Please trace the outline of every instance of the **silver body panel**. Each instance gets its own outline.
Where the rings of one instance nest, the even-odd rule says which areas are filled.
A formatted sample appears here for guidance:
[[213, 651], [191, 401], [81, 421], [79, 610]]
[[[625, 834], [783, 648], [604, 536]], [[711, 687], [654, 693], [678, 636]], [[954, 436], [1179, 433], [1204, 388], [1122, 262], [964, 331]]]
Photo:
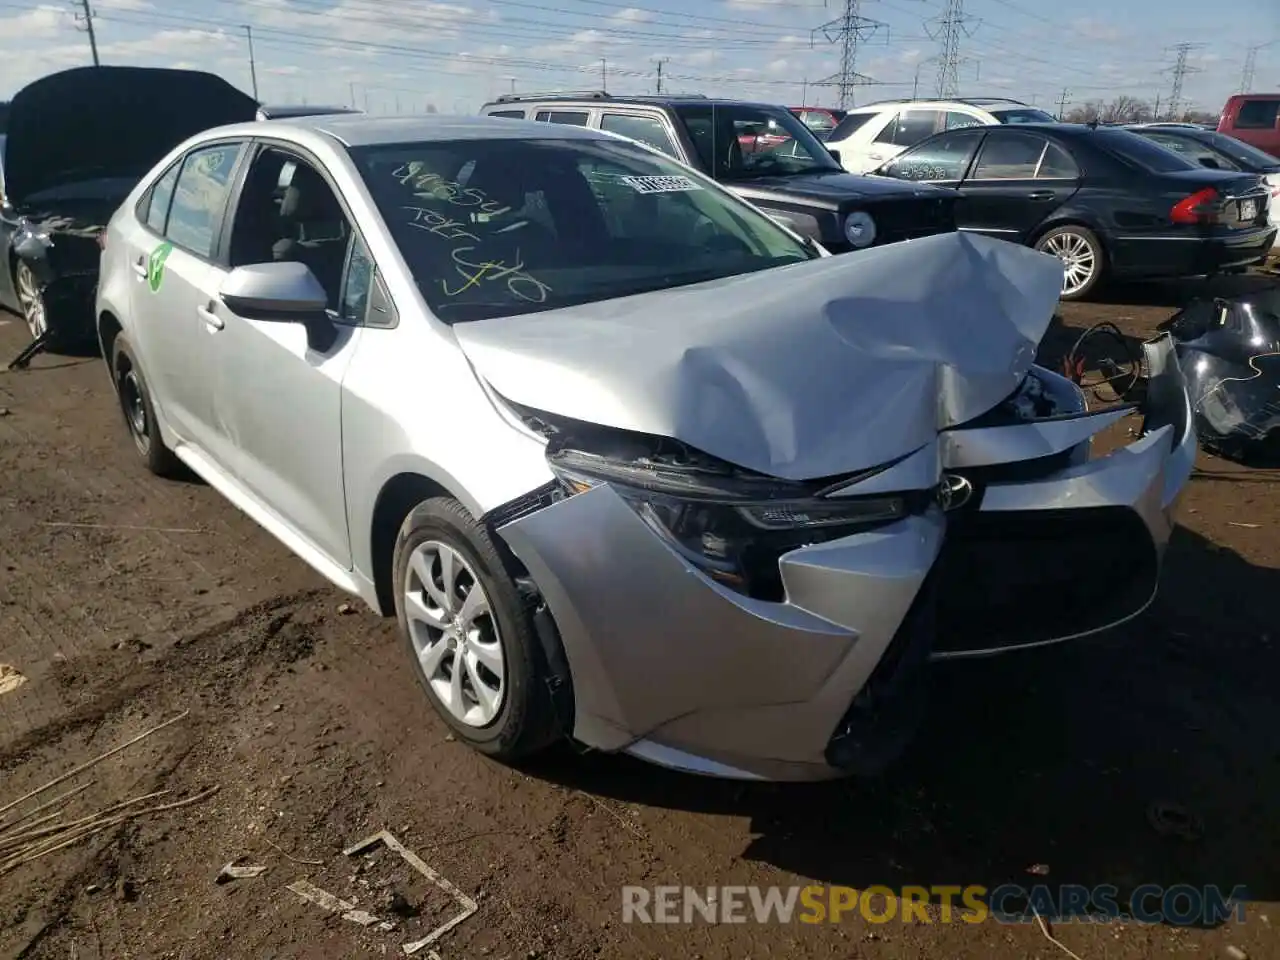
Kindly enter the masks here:
[[[386, 490], [406, 475], [425, 479], [480, 518], [553, 482], [544, 441], [502, 399], [591, 423], [672, 438], [737, 465], [783, 479], [820, 478], [885, 466], [834, 491], [833, 498], [933, 490], [954, 470], [1005, 465], [1066, 453], [1070, 462], [1037, 479], [987, 485], [979, 513], [1017, 517], [1105, 506], [1140, 521], [1146, 551], [1159, 558], [1196, 452], [1193, 433], [1165, 424], [1108, 457], [1089, 459], [1088, 440], [1119, 417], [1076, 408], [1052, 420], [995, 427], [968, 423], [1003, 402], [1033, 369], [1034, 351], [1052, 316], [1062, 280], [1058, 261], [1020, 247], [960, 233], [916, 240], [706, 284], [538, 314], [447, 326], [430, 312], [343, 145], [446, 138], [531, 136], [509, 120], [381, 120], [319, 117], [224, 128], [187, 141], [146, 177], [110, 223], [97, 313], [118, 323], [146, 370], [163, 438], [179, 457], [323, 575], [386, 614], [375, 518]], [[849, 706], [890, 649], [948, 542], [951, 515], [934, 506], [877, 529], [791, 550], [777, 561], [785, 595], [779, 602], [755, 599], [717, 583], [655, 535], [614, 487], [602, 484], [496, 526], [548, 605], [570, 665], [578, 741], [605, 750], [627, 750], [656, 763], [720, 777], [815, 779], [839, 775], [825, 751]], [[201, 142], [257, 137], [291, 145], [313, 157], [334, 183], [370, 253], [399, 320], [393, 326], [348, 326], [321, 352], [300, 325], [245, 319], [218, 302], [225, 268], [171, 258], [160, 297], [134, 265], [160, 242], [135, 216], [134, 205], [167, 165]], [[600, 136], [569, 127], [536, 126], [538, 137]], [[1151, 349], [1152, 369], [1176, 376], [1165, 346]], [[1072, 387], [1045, 370], [1035, 374], [1073, 403]], [[1164, 405], [1181, 416], [1186, 394], [1174, 383]]]

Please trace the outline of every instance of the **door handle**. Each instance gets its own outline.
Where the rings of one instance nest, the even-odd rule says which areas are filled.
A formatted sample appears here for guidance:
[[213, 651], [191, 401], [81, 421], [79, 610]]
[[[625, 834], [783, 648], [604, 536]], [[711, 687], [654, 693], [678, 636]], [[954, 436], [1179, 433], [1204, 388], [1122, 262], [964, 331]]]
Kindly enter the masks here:
[[139, 256], [133, 265], [133, 271], [138, 277], [144, 279], [147, 277], [148, 273], [145, 256]]
[[1028, 194], [1028, 199], [1032, 201], [1043, 201], [1052, 200], [1056, 195], [1054, 191], [1036, 191]]
[[212, 302], [210, 305], [197, 307], [197, 313], [204, 322], [211, 330], [222, 330], [225, 326], [225, 321], [216, 314], [212, 308]]

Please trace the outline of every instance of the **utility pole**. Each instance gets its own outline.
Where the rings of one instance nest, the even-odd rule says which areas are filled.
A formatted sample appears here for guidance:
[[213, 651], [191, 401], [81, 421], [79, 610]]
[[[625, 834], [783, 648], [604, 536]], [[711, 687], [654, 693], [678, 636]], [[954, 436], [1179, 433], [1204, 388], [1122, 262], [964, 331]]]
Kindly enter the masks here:
[[1199, 72], [1199, 68], [1190, 66], [1188, 62], [1188, 56], [1191, 51], [1204, 45], [1203, 44], [1184, 42], [1176, 45], [1172, 48], [1177, 54], [1174, 65], [1163, 72], [1168, 72], [1172, 74], [1172, 82], [1168, 105], [1168, 109], [1171, 120], [1177, 120], [1182, 101], [1182, 93], [1184, 80], [1187, 75], [1191, 73]]
[[811, 47], [814, 35], [820, 32], [831, 43], [839, 43], [841, 47], [841, 60], [839, 72], [816, 82], [815, 86], [837, 86], [839, 108], [848, 109], [854, 105], [854, 91], [856, 86], [876, 82], [871, 78], [857, 72], [856, 65], [860, 45], [871, 39], [884, 27], [886, 42], [888, 30], [887, 24], [861, 16], [862, 0], [844, 0], [844, 10], [841, 16], [821, 26], [811, 33]]
[[660, 57], [656, 59], [656, 93], [661, 95], [662, 91], [663, 74], [664, 64], [669, 61], [670, 57]]
[[253, 96], [255, 100], [259, 100], [259, 94], [256, 73], [256, 65], [253, 44], [251, 27], [248, 25], [244, 25], [244, 29], [247, 37]]
[[607, 93], [607, 63], [606, 58], [600, 58], [601, 72], [601, 90]]
[[932, 38], [938, 41], [941, 47], [936, 92], [937, 97], [955, 97], [959, 95], [959, 66], [968, 59], [960, 54], [961, 39], [973, 35], [969, 24], [977, 21], [964, 12], [964, 0], [947, 0], [942, 14], [925, 24], [926, 30]]
[[937, 57], [928, 57], [917, 62], [914, 74], [912, 99], [914, 100], [918, 98], [919, 87], [921, 71], [924, 66], [937, 60]]
[[354, 80], [349, 82], [350, 96], [350, 105], [353, 110], [356, 109], [356, 99], [355, 84]]
[[73, 3], [81, 8], [81, 12], [76, 15], [76, 20], [84, 22], [90, 43], [93, 62], [94, 67], [100, 66], [100, 62], [93, 20], [95, 16], [88, 0], [73, 0]]
[[1069, 89], [1064, 87], [1059, 98], [1059, 109], [1057, 117], [1059, 121], [1063, 120], [1065, 113], [1065, 107], [1070, 95]]
[[807, 99], [808, 79], [807, 81], [807, 75], [802, 78], [802, 94], [799, 103], [800, 106], [808, 106]]

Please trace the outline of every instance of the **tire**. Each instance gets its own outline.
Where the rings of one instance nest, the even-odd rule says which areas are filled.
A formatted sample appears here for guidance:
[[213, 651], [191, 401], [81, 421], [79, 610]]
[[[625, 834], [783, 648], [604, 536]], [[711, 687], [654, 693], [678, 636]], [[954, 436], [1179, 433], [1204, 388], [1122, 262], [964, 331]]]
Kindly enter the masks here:
[[29, 265], [25, 261], [18, 259], [13, 272], [13, 287], [19, 301], [23, 316], [33, 340], [49, 330], [49, 315], [39, 283]]
[[[1039, 251], [1059, 257], [1064, 263], [1064, 282], [1061, 298], [1064, 302], [1084, 299], [1094, 291], [1102, 278], [1106, 267], [1105, 253], [1096, 235], [1084, 226], [1072, 224], [1051, 229], [1038, 238], [1034, 246]], [[1074, 263], [1081, 271], [1087, 267], [1087, 275], [1073, 282], [1071, 270]]]
[[132, 348], [124, 335], [120, 333], [113, 342], [110, 368], [116, 393], [127, 428], [140, 457], [148, 470], [156, 476], [171, 477], [178, 475], [182, 469], [181, 463], [165, 445], [160, 433], [148, 387]]
[[[434, 708], [456, 737], [482, 753], [507, 763], [530, 757], [561, 737], [546, 677], [548, 673], [530, 612], [488, 533], [457, 500], [442, 497], [425, 500], [412, 510], [401, 526], [394, 548], [393, 579], [397, 620], [413, 669]], [[452, 617], [443, 604], [444, 553], [450, 552], [455, 575]], [[483, 591], [489, 613], [466, 620], [467, 602], [477, 587]], [[501, 679], [490, 669], [495, 653], [500, 657]], [[452, 635], [432, 624], [452, 623]]]

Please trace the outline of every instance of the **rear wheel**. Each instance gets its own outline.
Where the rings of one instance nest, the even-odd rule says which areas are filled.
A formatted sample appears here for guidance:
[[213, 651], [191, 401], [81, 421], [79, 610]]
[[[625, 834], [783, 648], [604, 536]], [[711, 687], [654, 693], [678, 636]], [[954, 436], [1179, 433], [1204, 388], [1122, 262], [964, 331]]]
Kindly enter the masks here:
[[112, 347], [111, 368], [117, 395], [128, 430], [140, 457], [150, 472], [160, 477], [173, 477], [181, 471], [181, 463], [165, 445], [160, 433], [148, 387], [131, 346], [122, 333], [116, 337]]
[[1034, 245], [1037, 250], [1057, 257], [1064, 265], [1064, 276], [1061, 298], [1068, 301], [1082, 299], [1094, 290], [1102, 276], [1105, 264], [1102, 247], [1095, 234], [1086, 227], [1072, 224], [1052, 229], [1045, 233]]

